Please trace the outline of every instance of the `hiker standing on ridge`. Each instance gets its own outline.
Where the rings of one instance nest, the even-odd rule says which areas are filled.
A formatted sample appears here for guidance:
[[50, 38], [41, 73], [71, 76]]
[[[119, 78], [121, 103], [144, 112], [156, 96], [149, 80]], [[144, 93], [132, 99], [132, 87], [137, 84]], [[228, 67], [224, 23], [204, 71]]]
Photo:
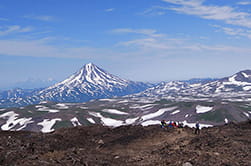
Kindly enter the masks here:
[[195, 125], [195, 134], [200, 134], [200, 125], [198, 121], [197, 121]]

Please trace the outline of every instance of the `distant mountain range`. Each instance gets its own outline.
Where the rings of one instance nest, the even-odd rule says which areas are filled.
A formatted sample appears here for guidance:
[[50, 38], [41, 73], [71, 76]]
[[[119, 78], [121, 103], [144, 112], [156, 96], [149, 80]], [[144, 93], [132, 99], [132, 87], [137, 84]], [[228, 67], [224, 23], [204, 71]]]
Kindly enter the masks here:
[[205, 127], [222, 124], [230, 122], [238, 122], [250, 119], [251, 115], [251, 70], [247, 70], [241, 71], [231, 76], [218, 79], [193, 79], [186, 81], [179, 81], [163, 82], [156, 85], [145, 83], [125, 80], [108, 73], [102, 69], [90, 63], [85, 65], [77, 72], [65, 80], [46, 88], [30, 90], [16, 89], [0, 92], [0, 124], [1, 130], [28, 130], [46, 132], [50, 132], [62, 127], [69, 127], [83, 125], [101, 124], [107, 126], [115, 127], [123, 125], [141, 125], [145, 126], [155, 124], [159, 124], [161, 120], [176, 121], [181, 122], [190, 127], [194, 127], [194, 122], [200, 121], [201, 125]]
[[122, 96], [135, 93], [140, 92], [154, 85], [153, 84], [140, 82], [136, 82], [123, 79], [120, 78], [111, 74], [91, 63], [85, 65], [77, 72], [65, 80], [54, 85], [46, 88], [34, 90], [15, 89], [13, 90], [4, 91], [0, 93], [0, 107], [12, 107], [29, 105], [38, 103], [42, 101], [67, 102], [85, 102], [91, 100], [91, 99], [108, 98], [116, 96]]
[[26, 79], [28, 80], [18, 82], [3, 86], [0, 87], [1, 90], [18, 89], [18, 88], [25, 89], [33, 89], [44, 88], [52, 85], [56, 83], [57, 81], [53, 79], [49, 78], [49, 79], [42, 80], [44, 79], [35, 79], [29, 78], [31, 79]]
[[241, 100], [250, 100], [251, 92], [251, 70], [245, 70], [237, 73], [229, 77], [218, 79], [199, 80], [193, 81], [173, 81], [165, 83], [162, 83], [137, 94], [130, 95], [128, 96], [136, 98], [140, 97], [161, 98], [177, 100], [196, 100], [196, 99], [200, 100], [204, 98], [206, 100], [214, 98], [227, 99], [231, 99], [238, 98]]
[[185, 81], [179, 81], [163, 82], [156, 85], [148, 83], [129, 81], [118, 77], [111, 74], [91, 63], [85, 65], [77, 72], [65, 80], [46, 88], [36, 89], [32, 90], [16, 89], [0, 92], [0, 108], [9, 107], [15, 107], [24, 106], [32, 104], [36, 104], [42, 101], [65, 102], [72, 102], [76, 103], [89, 101], [93, 99], [110, 98], [118, 96], [123, 96], [135, 98], [144, 97], [157, 98], [161, 99], [162, 98], [174, 100], [191, 100], [213, 98], [232, 98], [241, 97], [245, 99], [245, 96], [250, 96], [251, 88], [251, 70], [247, 70], [241, 71], [231, 76], [220, 79], [214, 79], [210, 78], [202, 79], [193, 79]]

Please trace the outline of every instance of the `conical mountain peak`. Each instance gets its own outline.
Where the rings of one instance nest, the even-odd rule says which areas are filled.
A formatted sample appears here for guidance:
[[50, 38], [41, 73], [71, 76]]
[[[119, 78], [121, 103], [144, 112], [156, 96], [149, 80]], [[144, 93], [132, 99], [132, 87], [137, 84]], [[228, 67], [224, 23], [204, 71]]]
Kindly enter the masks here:
[[74, 83], [76, 80], [77, 82], [82, 84], [85, 83], [90, 83], [95, 85], [108, 86], [120, 84], [120, 85], [124, 85], [128, 83], [130, 81], [122, 79], [109, 73], [92, 63], [87, 63], [89, 64], [86, 64], [76, 73], [71, 77], [71, 83], [74, 79]]
[[87, 63], [89, 64], [85, 64], [82, 68], [82, 69], [86, 69], [87, 70], [92, 68], [96, 68], [97, 66], [96, 65], [92, 63]]
[[88, 63], [83, 66], [80, 70], [63, 81], [60, 82], [39, 92], [39, 94], [43, 99], [54, 101], [80, 102], [87, 101], [91, 99], [103, 98], [115, 96], [121, 96], [129, 94], [138, 92], [144, 90], [149, 87], [147, 84], [140, 83], [122, 79], [109, 73], [93, 64], [94, 63]]

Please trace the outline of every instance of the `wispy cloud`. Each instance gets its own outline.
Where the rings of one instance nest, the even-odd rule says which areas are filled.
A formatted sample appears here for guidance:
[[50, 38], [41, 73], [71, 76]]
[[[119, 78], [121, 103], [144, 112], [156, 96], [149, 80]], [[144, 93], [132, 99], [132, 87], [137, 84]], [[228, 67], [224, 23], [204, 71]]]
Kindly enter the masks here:
[[166, 13], [167, 8], [165, 7], [158, 6], [154, 6], [150, 8], [143, 11], [144, 12], [138, 13], [141, 15], [157, 16], [165, 15]]
[[128, 33], [141, 34], [153, 37], [160, 37], [165, 35], [163, 34], [157, 33], [157, 31], [153, 29], [137, 29], [125, 28], [121, 28], [119, 29], [115, 29], [110, 32], [117, 33]]
[[73, 47], [57, 44], [52, 45], [52, 42], [55, 42], [55, 39], [43, 38], [39, 39], [30, 40], [20, 39], [12, 39], [0, 40], [0, 55], [20, 56], [39, 57], [48, 57], [69, 58], [81, 58], [79, 59], [88, 58], [94, 58], [92, 59], [98, 58], [96, 59], [108, 58], [113, 55], [117, 55], [116, 54], [109, 50], [98, 48], [94, 48], [85, 46]]
[[112, 12], [116, 9], [114, 8], [109, 8], [104, 10], [106, 12]]
[[8, 21], [10, 20], [6, 18], [0, 17], [0, 21]]
[[[132, 39], [118, 42], [118, 43], [106, 48], [91, 47], [84, 44], [78, 46], [66, 45], [59, 42], [55, 38], [27, 39], [5, 39], [0, 40], [0, 55], [20, 56], [39, 57], [46, 57], [69, 58], [104, 61], [104, 60], [114, 62], [121, 62], [125, 63], [125, 61], [132, 63], [140, 64], [143, 60], [150, 64], [150, 62], [155, 61], [162, 64], [167, 59], [175, 59], [181, 57], [186, 57], [186, 59], [198, 59], [206, 57], [217, 56], [221, 57], [233, 55], [237, 57], [240, 55], [251, 56], [251, 48], [242, 47], [225, 45], [209, 44], [205, 44], [197, 43], [192, 40], [180, 38], [172, 38], [165, 34], [161, 36], [151, 36], [150, 33], [143, 33], [143, 37], [140, 35], [132, 35]], [[127, 28], [133, 31], [137, 32], [140, 30]], [[154, 33], [159, 34], [155, 29]]]
[[217, 28], [217, 31], [223, 32], [228, 35], [238, 37], [243, 37], [251, 39], [251, 30], [249, 30], [241, 28], [235, 28], [225, 27], [218, 25], [211, 25], [216, 28]]
[[[222, 55], [230, 55], [244, 53], [247, 55], [251, 55], [251, 50], [250, 48], [246, 48], [226, 45], [208, 44], [199, 43], [194, 41], [190, 39], [178, 38], [172, 38], [167, 35], [168, 34], [164, 34], [160, 36], [155, 36], [147, 35], [143, 38], [132, 37], [135, 39], [124, 41], [117, 43], [117, 46], [122, 47], [124, 47], [128, 50], [132, 50], [138, 54], [139, 55], [145, 55], [143, 56], [150, 55], [156, 57], [174, 56], [178, 56], [187, 55], [187, 56], [211, 54], [217, 55], [221, 54]], [[129, 31], [130, 32], [140, 32], [139, 30], [127, 29], [116, 30], [118, 31], [125, 32]], [[152, 30], [153, 34], [157, 33], [156, 30]], [[145, 34], [152, 34], [150, 33], [142, 33]], [[230, 29], [228, 33], [231, 33]]]
[[169, 10], [177, 11], [176, 12], [190, 15], [194, 15], [204, 19], [215, 20], [221, 20], [228, 24], [230, 24], [244, 27], [251, 28], [251, 14], [247, 12], [241, 12], [230, 6], [228, 6], [208, 5], [204, 4], [204, 0], [162, 0], [165, 2], [176, 5], [174, 6], [166, 8]]
[[52, 16], [46, 15], [25, 15], [24, 18], [36, 20], [43, 21], [53, 21], [56, 19]]
[[0, 32], [0, 36], [3, 36], [8, 35], [14, 33], [23, 33], [32, 31], [34, 29], [31, 27], [22, 27], [18, 25], [14, 25], [10, 26], [7, 26], [1, 29]]
[[241, 1], [236, 4], [240, 5], [251, 5], [251, 2], [249, 1]]

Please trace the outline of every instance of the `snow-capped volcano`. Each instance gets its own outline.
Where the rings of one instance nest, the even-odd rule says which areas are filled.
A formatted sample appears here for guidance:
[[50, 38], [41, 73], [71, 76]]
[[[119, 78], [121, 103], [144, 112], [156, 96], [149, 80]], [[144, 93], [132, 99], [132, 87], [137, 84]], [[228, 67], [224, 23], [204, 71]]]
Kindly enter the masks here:
[[225, 77], [221, 79], [199, 79], [195, 81], [173, 81], [165, 83], [165, 82], [159, 84], [153, 87], [153, 84], [149, 84], [140, 82], [135, 82], [123, 79], [113, 75], [98, 67], [91, 63], [85, 65], [77, 72], [63, 81], [44, 89], [32, 90], [5, 91], [0, 93], [0, 107], [24, 106], [25, 105], [36, 104], [42, 101], [69, 102], [85, 102], [93, 99], [110, 98], [117, 96], [123, 96], [136, 98], [141, 97], [158, 98], [162, 98], [174, 100], [206, 100], [214, 98], [219, 99], [240, 100], [251, 101], [251, 70], [247, 70], [241, 71], [229, 77]]
[[123, 79], [120, 78], [111, 74], [91, 63], [85, 65], [77, 72], [63, 81], [55, 84], [47, 88], [40, 90], [36, 90], [31, 94], [24, 96], [19, 96], [11, 95], [14, 97], [7, 97], [9, 98], [2, 97], [0, 98], [1, 102], [0, 105], [6, 107], [6, 103], [11, 106], [16, 106], [32, 104], [38, 103], [41, 101], [69, 102], [85, 102], [94, 99], [105, 98], [117, 96], [121, 96], [139, 92], [148, 88], [152, 85], [140, 82], [135, 82]]
[[60, 88], [61, 91], [66, 89], [67, 88], [71, 88], [76, 87], [80, 88], [85, 89], [91, 86], [93, 86], [97, 87], [101, 89], [108, 89], [113, 90], [111, 89], [115, 86], [120, 86], [122, 87], [127, 86], [130, 81], [125, 80], [113, 75], [108, 73], [102, 69], [91, 63], [84, 65], [80, 70], [68, 78], [63, 81], [52, 86], [46, 89], [44, 91], [56, 88]]
[[122, 79], [107, 72], [93, 64], [90, 63], [85, 65], [77, 72], [65, 80], [43, 90], [39, 92], [39, 95], [46, 100], [70, 102], [80, 102], [87, 101], [91, 99], [103, 98], [116, 96], [120, 96], [129, 94], [141, 91], [149, 87], [147, 84]]

